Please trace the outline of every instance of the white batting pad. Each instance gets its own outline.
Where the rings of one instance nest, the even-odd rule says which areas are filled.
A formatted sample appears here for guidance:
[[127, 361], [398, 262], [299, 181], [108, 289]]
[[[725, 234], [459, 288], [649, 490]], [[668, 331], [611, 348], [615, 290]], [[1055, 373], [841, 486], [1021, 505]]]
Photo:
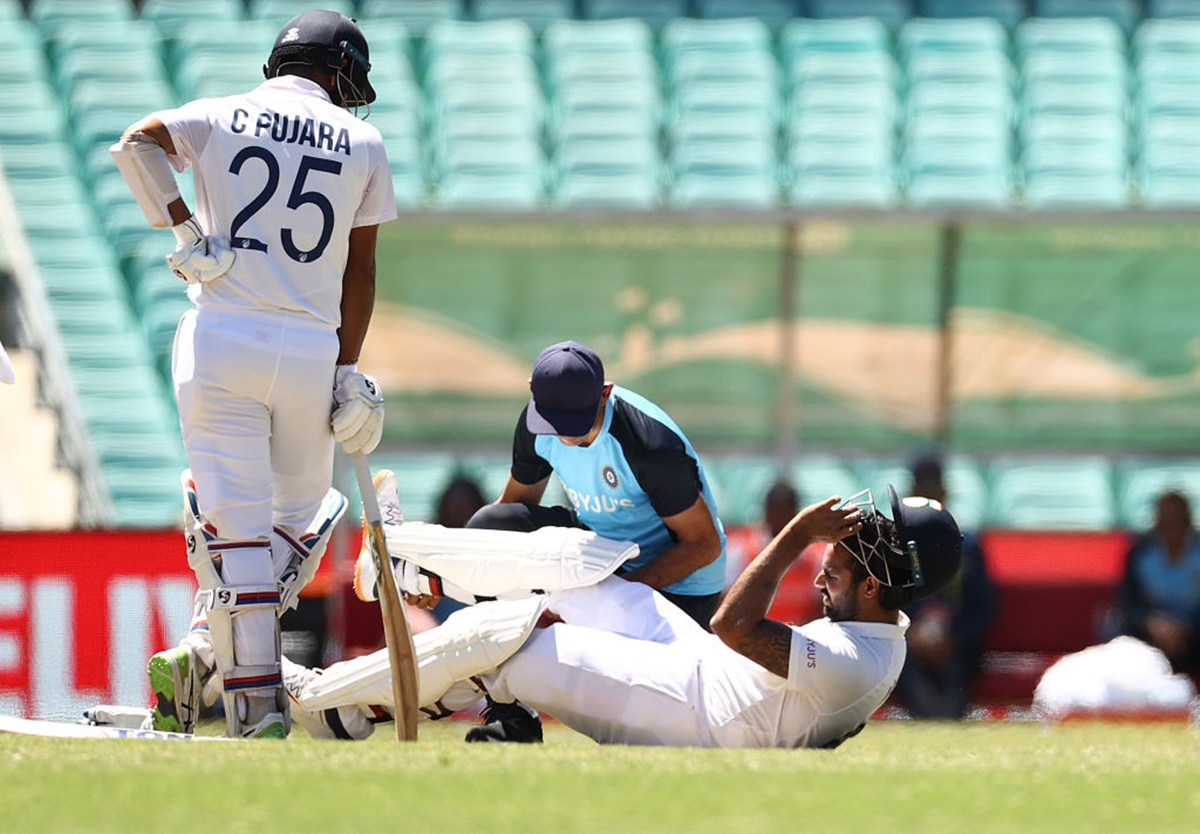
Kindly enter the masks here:
[[[547, 602], [543, 595], [520, 599], [489, 601], [453, 612], [440, 626], [414, 635], [418, 682], [418, 706], [433, 706], [455, 683], [493, 670], [518, 650], [532, 632]], [[303, 687], [298, 699], [302, 707], [310, 710], [361, 704], [375, 704], [394, 708], [386, 649], [370, 655], [335, 664], [316, 676]]]
[[461, 529], [410, 522], [399, 526], [384, 525], [388, 548], [392, 556], [416, 563], [422, 568], [475, 595], [497, 597], [534, 590], [553, 591], [593, 585], [615, 572], [621, 565], [639, 553], [638, 545], [632, 542], [607, 539], [593, 532], [575, 528], [547, 527], [530, 533], [476, 529]]

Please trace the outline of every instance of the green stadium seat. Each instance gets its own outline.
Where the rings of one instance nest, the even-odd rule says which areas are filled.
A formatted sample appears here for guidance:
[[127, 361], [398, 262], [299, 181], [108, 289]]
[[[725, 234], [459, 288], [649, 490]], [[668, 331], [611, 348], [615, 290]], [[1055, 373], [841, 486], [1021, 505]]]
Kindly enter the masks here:
[[1147, 16], [1151, 18], [1194, 19], [1200, 19], [1200, 0], [1147, 0], [1146, 5]]
[[623, 55], [632, 53], [651, 54], [654, 48], [653, 35], [645, 21], [638, 19], [617, 19], [613, 20], [564, 20], [550, 24], [543, 35], [543, 43], [548, 59], [560, 59], [567, 54], [586, 53], [597, 55]]
[[239, 20], [244, 16], [245, 8], [243, 0], [206, 0], [202, 3], [191, 0], [142, 0], [140, 7], [140, 18], [154, 25], [164, 37], [173, 37], [193, 25], [205, 25], [214, 20], [232, 21]]
[[915, 206], [973, 206], [993, 208], [1007, 208], [1012, 204], [1013, 190], [1009, 149], [1005, 139], [994, 135], [974, 135], [948, 136], [911, 143], [905, 150], [903, 165], [907, 181], [908, 202]]
[[1135, 531], [1146, 531], [1153, 526], [1155, 507], [1158, 497], [1168, 490], [1179, 490], [1188, 497], [1193, 508], [1200, 506], [1200, 461], [1194, 459], [1135, 457], [1120, 460], [1116, 466], [1116, 483], [1119, 520], [1122, 526]]
[[987, 85], [1007, 89], [1015, 86], [1015, 72], [1006, 54], [1002, 52], [983, 52], [975, 54], [929, 51], [915, 51], [905, 60], [905, 71], [910, 83], [929, 83], [971, 85]]
[[914, 53], [931, 52], [961, 54], [976, 56], [988, 53], [1006, 52], [1008, 48], [1008, 35], [1002, 24], [995, 19], [982, 17], [974, 19], [959, 20], [911, 19], [901, 26], [897, 34], [897, 47], [902, 57], [911, 58]]
[[1026, 17], [1028, 9], [1025, 0], [919, 0], [917, 5], [919, 14], [927, 18], [943, 19], [986, 18], [995, 20], [1010, 32]]
[[[1200, 20], [1161, 20], [1147, 19], [1135, 32], [1132, 39], [1132, 49], [1135, 56], [1139, 61], [1154, 55], [1171, 55], [1187, 58], [1200, 54]], [[1197, 2], [1197, 18], [1200, 18], [1200, 2]]]
[[912, 16], [913, 8], [910, 0], [806, 0], [806, 10], [810, 17], [820, 19], [842, 18], [857, 19], [875, 19], [892, 29], [898, 28]]
[[1124, 32], [1113, 21], [1103, 18], [1092, 17], [1065, 19], [1029, 18], [1017, 28], [1014, 37], [1015, 50], [1021, 57], [1039, 50], [1066, 51], [1080, 53], [1119, 53], [1125, 51], [1126, 41]]
[[1013, 456], [999, 456], [988, 466], [989, 497], [988, 526], [1033, 530], [1106, 530], [1117, 526], [1113, 467], [1108, 459], [1098, 456], [1060, 457], [1046, 455], [1032, 459]]
[[773, 139], [768, 142], [737, 137], [730, 139], [702, 139], [676, 145], [671, 162], [675, 182], [671, 197], [674, 204], [681, 207], [718, 206], [771, 207], [779, 202], [776, 153]]
[[518, 20], [497, 20], [482, 22], [443, 20], [432, 24], [426, 33], [422, 58], [423, 64], [427, 66], [437, 60], [449, 56], [472, 58], [482, 62], [514, 58], [532, 58], [534, 51], [534, 36], [529, 26]]
[[99, 24], [134, 20], [134, 8], [130, 0], [31, 0], [28, 7], [29, 18], [45, 36], [52, 37], [62, 25], [83, 22], [93, 22]]
[[762, 21], [749, 17], [726, 20], [699, 20], [681, 17], [671, 21], [663, 27], [660, 40], [665, 61], [669, 63], [677, 61], [683, 56], [694, 53], [705, 53], [726, 57], [770, 53], [772, 39], [771, 32]]
[[474, 19], [481, 21], [487, 21], [509, 19], [518, 20], [526, 24], [536, 33], [541, 33], [554, 22], [572, 18], [574, 9], [573, 0], [474, 0]]
[[696, 16], [700, 18], [717, 20], [743, 18], [753, 18], [762, 22], [772, 30], [779, 30], [797, 14], [797, 4], [792, 0], [693, 0], [693, 6]]
[[[248, 0], [247, 9], [249, 19], [267, 21], [273, 24], [277, 30], [298, 14], [314, 8], [313, 4], [307, 0]], [[357, 18], [357, 3], [353, 0], [320, 0], [318, 8], [341, 13], [352, 18]]]
[[888, 52], [846, 53], [818, 52], [802, 52], [794, 56], [786, 70], [797, 89], [804, 89], [806, 85], [818, 83], [876, 85], [893, 89], [897, 86], [899, 75], [894, 59]]
[[780, 53], [785, 66], [790, 66], [798, 55], [820, 52], [829, 53], [890, 53], [890, 35], [886, 26], [877, 19], [869, 18], [841, 20], [822, 20], [796, 19], [784, 27], [780, 37]]
[[582, 18], [590, 20], [639, 19], [656, 30], [661, 29], [674, 20], [685, 16], [687, 9], [687, 0], [579, 0]]
[[1135, 0], [1034, 0], [1033, 10], [1036, 15], [1043, 18], [1103, 18], [1113, 21], [1126, 34], [1131, 33], [1137, 26], [1141, 19], [1141, 5]]
[[374, 21], [399, 21], [415, 36], [422, 36], [428, 28], [441, 21], [462, 19], [464, 10], [462, 0], [358, 0], [358, 17], [364, 24], [364, 34], [367, 30], [365, 26]]

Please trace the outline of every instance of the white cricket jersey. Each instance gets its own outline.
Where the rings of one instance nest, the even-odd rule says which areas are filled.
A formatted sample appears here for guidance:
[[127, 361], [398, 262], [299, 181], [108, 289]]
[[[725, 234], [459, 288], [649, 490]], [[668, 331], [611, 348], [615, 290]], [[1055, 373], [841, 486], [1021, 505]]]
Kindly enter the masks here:
[[793, 628], [787, 680], [738, 655], [746, 668], [739, 674], [726, 656], [715, 670], [707, 666], [702, 670], [707, 714], [715, 743], [724, 747], [820, 747], [836, 745], [857, 732], [893, 690], [904, 663], [906, 648], [904, 637], [910, 621], [902, 612], [899, 623], [837, 622], [824, 618]]
[[229, 273], [209, 283], [190, 285], [188, 293], [198, 307], [239, 311], [286, 311], [309, 315], [334, 330], [339, 326], [343, 276], [348, 256], [348, 239], [351, 228], [380, 224], [397, 217], [391, 175], [382, 138], [378, 129], [331, 102], [326, 92], [313, 82], [292, 75], [269, 79], [247, 94], [196, 100], [175, 109], [154, 113], [169, 131], [177, 153], [169, 159], [178, 171], [194, 169], [196, 201], [195, 213], [206, 234], [226, 236], [238, 255]]

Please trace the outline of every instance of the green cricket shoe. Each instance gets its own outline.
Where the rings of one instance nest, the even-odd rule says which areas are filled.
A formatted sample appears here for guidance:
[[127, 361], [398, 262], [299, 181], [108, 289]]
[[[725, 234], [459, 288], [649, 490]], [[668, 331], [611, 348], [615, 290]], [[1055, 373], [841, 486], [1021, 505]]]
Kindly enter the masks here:
[[147, 669], [150, 686], [156, 701], [151, 711], [152, 724], [155, 730], [183, 733], [194, 733], [199, 707], [201, 684], [192, 653], [186, 646], [178, 646], [153, 655], [149, 660]]
[[251, 726], [242, 728], [241, 737], [248, 739], [286, 739], [289, 734], [289, 722], [282, 712], [270, 712]]

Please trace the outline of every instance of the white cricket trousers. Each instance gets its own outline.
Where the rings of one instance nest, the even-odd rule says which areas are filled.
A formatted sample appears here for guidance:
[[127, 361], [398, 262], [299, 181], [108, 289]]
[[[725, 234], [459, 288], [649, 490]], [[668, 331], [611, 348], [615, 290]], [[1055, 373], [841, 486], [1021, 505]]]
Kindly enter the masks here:
[[185, 448], [203, 513], [223, 540], [267, 539], [273, 523], [295, 534], [303, 531], [314, 516], [331, 483], [334, 446], [330, 426], [333, 376], [339, 346], [335, 330], [292, 313], [191, 310], [184, 314], [177, 329], [173, 354], [173, 377]]
[[567, 621], [534, 632], [526, 643], [493, 674], [483, 677], [494, 700], [518, 699], [602, 743], [684, 746], [713, 746], [705, 711], [701, 671], [703, 658], [712, 652], [714, 638], [683, 612], [647, 586], [612, 577], [595, 586], [550, 594], [549, 608]]

